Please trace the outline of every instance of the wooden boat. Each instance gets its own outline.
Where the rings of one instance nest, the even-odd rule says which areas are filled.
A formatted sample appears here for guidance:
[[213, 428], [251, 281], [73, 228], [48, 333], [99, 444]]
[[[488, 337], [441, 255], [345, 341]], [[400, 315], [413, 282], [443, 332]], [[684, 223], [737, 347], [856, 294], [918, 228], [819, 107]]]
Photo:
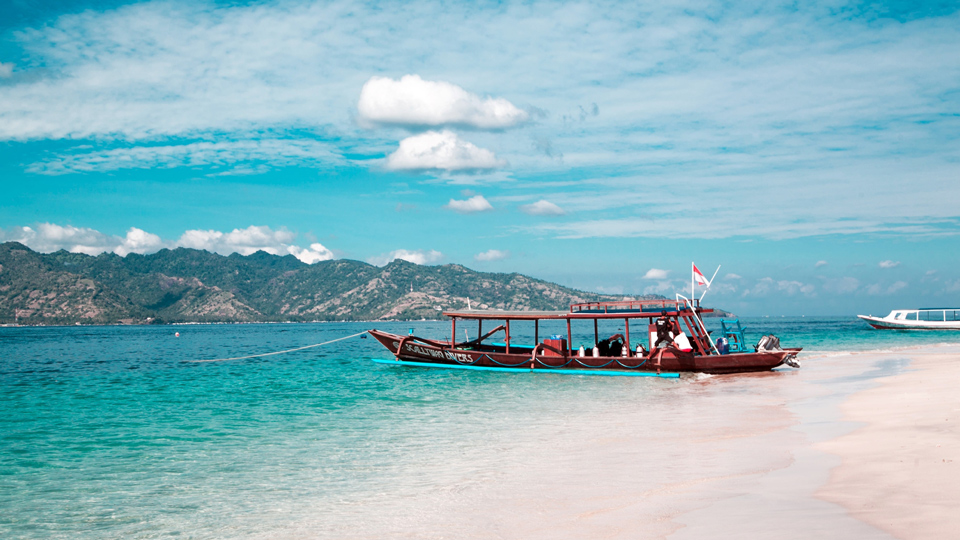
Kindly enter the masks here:
[[[395, 356], [385, 362], [407, 365], [507, 371], [528, 370], [588, 374], [661, 376], [686, 372], [698, 372], [714, 374], [767, 371], [786, 364], [799, 368], [795, 358], [801, 349], [781, 349], [777, 339], [767, 335], [755, 351], [721, 354], [703, 325], [701, 315], [713, 310], [700, 308], [699, 303], [681, 299], [585, 303], [571, 305], [569, 311], [522, 311], [468, 310], [443, 312], [451, 321], [451, 340], [431, 340], [412, 335], [403, 336], [373, 329], [368, 331]], [[574, 349], [571, 323], [577, 321], [593, 321], [593, 336], [576, 336], [593, 346]], [[510, 325], [519, 321], [532, 321], [534, 326], [533, 341], [525, 344], [516, 343]], [[558, 335], [540, 340], [540, 321], [566, 321], [566, 336]], [[607, 320], [623, 321], [625, 332], [600, 339], [598, 322]], [[457, 326], [466, 321], [475, 323], [478, 338], [456, 342]], [[483, 326], [491, 321], [502, 323], [484, 333]], [[489, 338], [504, 332], [503, 343], [495, 343]]]
[[858, 315], [860, 319], [864, 320], [874, 328], [879, 329], [905, 329], [928, 330], [960, 330], [960, 308], [923, 308], [914, 310], [894, 310], [884, 317], [878, 317]]

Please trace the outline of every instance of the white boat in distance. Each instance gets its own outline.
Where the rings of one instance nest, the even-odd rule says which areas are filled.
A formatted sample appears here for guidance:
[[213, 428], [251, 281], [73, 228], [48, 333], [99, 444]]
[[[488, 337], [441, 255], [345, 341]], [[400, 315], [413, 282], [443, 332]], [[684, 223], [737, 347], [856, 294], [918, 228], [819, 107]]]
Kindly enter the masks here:
[[960, 330], [960, 308], [924, 308], [913, 310], [894, 310], [885, 317], [878, 317], [858, 315], [859, 318], [864, 320], [874, 328], [879, 329], [907, 329], [930, 330]]

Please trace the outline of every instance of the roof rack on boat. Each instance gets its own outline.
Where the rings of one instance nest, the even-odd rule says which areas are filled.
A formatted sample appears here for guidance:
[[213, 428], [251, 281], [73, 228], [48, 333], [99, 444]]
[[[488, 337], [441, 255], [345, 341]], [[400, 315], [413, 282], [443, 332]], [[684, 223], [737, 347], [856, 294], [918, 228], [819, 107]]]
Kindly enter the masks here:
[[675, 312], [695, 310], [701, 310], [699, 300], [690, 301], [686, 299], [671, 300], [667, 299], [646, 299], [646, 300], [612, 301], [577, 303], [570, 306], [570, 313], [629, 313], [642, 312], [646, 313]]

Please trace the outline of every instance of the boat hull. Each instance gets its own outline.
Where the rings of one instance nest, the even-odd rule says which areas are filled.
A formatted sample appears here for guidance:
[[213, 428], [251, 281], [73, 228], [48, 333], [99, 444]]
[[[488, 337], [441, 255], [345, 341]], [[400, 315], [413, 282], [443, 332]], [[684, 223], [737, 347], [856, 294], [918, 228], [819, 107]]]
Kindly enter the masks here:
[[665, 349], [657, 362], [657, 357], [595, 357], [531, 355], [530, 349], [507, 353], [503, 348], [489, 347], [484, 350], [476, 350], [453, 348], [450, 343], [441, 341], [428, 343], [405, 336], [370, 329], [369, 333], [391, 352], [398, 361], [443, 366], [471, 366], [489, 368], [526, 370], [597, 370], [631, 372], [698, 372], [716, 374], [768, 371], [782, 365], [789, 356], [797, 354], [801, 349], [720, 355], [699, 356], [674, 349]]

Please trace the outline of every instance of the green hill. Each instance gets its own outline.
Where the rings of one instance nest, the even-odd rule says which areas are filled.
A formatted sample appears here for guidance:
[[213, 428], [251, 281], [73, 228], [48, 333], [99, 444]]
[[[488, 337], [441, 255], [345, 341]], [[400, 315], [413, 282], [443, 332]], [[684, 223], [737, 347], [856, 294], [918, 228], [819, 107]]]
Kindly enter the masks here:
[[0, 244], [0, 323], [43, 324], [138, 324], [168, 322], [228, 322], [405, 319], [438, 318], [441, 310], [466, 307], [468, 297], [475, 308], [530, 310], [566, 309], [571, 303], [622, 298], [579, 291], [514, 273], [508, 274], [477, 272], [459, 265], [423, 266], [399, 260], [382, 267], [351, 260], [330, 260], [308, 265], [289, 255], [281, 257], [260, 252], [247, 256], [223, 256], [193, 249], [162, 250], [153, 254], [120, 256], [108, 253], [92, 256], [61, 251], [49, 254], [40, 254], [17, 242]]

